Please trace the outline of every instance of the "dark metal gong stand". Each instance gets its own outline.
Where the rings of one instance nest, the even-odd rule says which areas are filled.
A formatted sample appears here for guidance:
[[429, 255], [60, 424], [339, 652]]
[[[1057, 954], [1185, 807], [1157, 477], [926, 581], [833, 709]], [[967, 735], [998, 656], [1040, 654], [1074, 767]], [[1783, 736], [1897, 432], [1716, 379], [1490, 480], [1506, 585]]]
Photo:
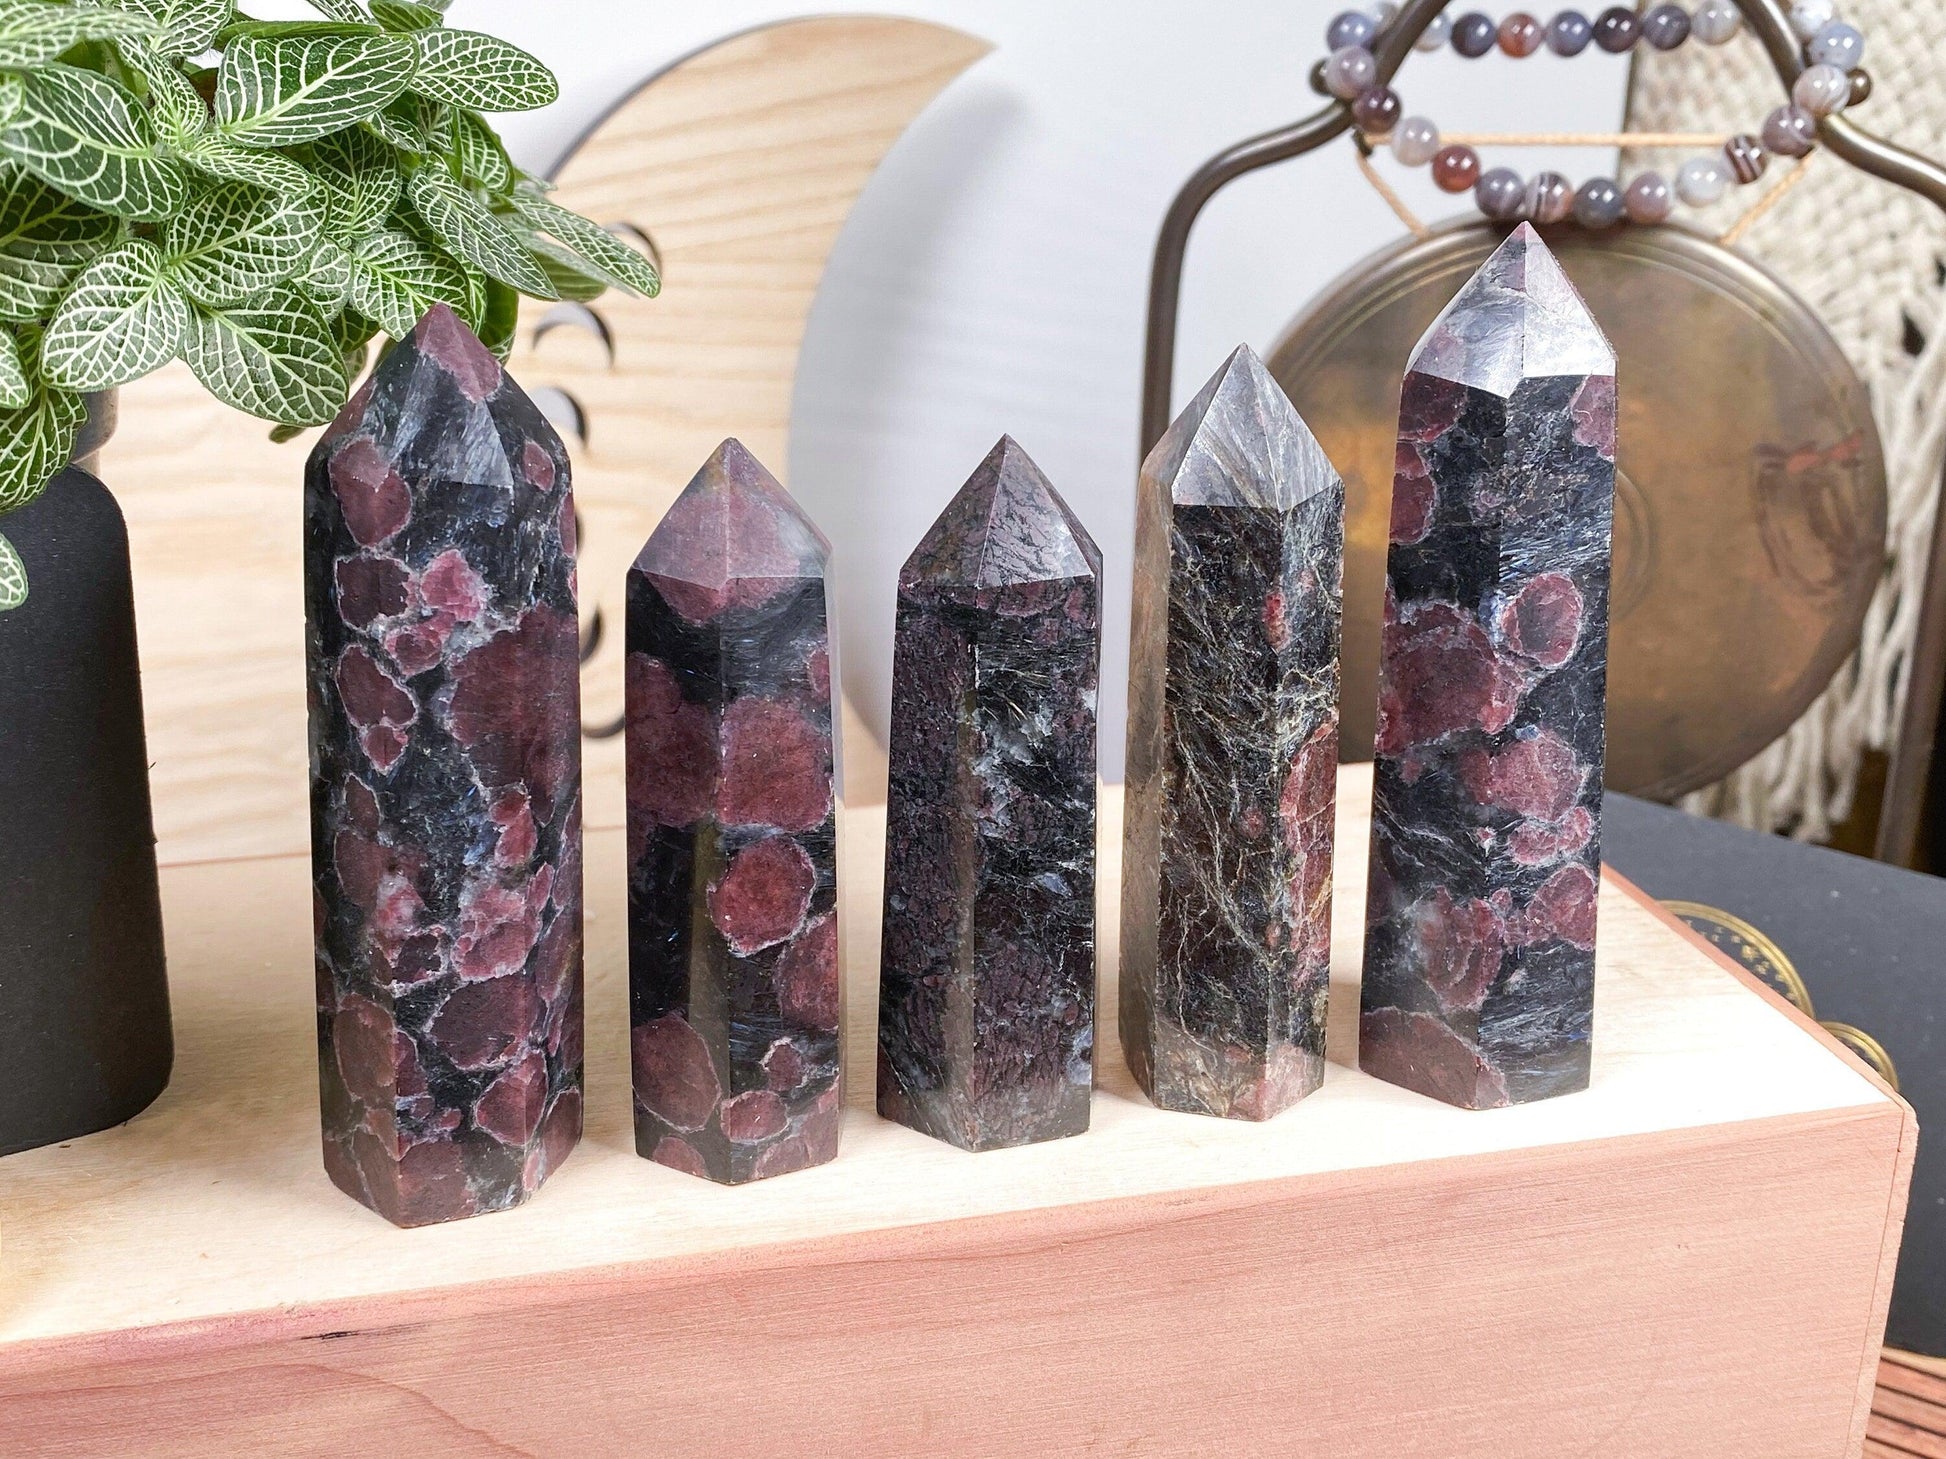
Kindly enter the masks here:
[[[1350, 103], [1333, 100], [1304, 120], [1234, 145], [1208, 160], [1179, 191], [1164, 218], [1154, 256], [1149, 299], [1139, 448], [1144, 457], [1169, 425], [1182, 271], [1191, 226], [1212, 197], [1230, 182], [1262, 167], [1310, 153], [1353, 128]], [[1935, 523], [1914, 647], [1907, 666], [1906, 699], [1890, 765], [1877, 834], [1876, 855], [1882, 860], [1908, 865], [1913, 860], [1946, 677], [1946, 499]], [[1912, 191], [1946, 211], [1946, 167], [1875, 136], [1841, 113], [1819, 120], [1819, 142], [1833, 154], [1865, 172]], [[1806, 65], [1780, 0], [1735, 0], [1749, 27], [1764, 47], [1786, 90]], [[1389, 83], [1429, 23], [1446, 8], [1450, 0], [1406, 0], [1396, 18], [1372, 46], [1380, 85]]]

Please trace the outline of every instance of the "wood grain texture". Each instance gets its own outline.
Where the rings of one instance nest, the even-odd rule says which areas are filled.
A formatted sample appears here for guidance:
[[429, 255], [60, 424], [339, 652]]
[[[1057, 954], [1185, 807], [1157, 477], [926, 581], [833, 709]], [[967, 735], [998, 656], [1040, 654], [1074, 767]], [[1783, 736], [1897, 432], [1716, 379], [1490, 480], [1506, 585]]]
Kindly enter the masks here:
[[[849, 1103], [844, 1147], [832, 1165], [743, 1188], [719, 1188], [635, 1158], [629, 1137], [620, 835], [590, 835], [589, 1136], [530, 1205], [490, 1218], [400, 1233], [331, 1190], [317, 1158], [305, 866], [301, 858], [179, 868], [165, 874], [182, 1044], [177, 1082], [152, 1111], [122, 1129], [0, 1163], [0, 1431], [40, 1455], [337, 1454], [353, 1432], [423, 1455], [1208, 1452], [1409, 1455], [1832, 1455], [1858, 1452], [1866, 1415], [1856, 1378], [1882, 1333], [1888, 1205], [1909, 1168], [1909, 1111], [1621, 889], [1603, 888], [1595, 1082], [1586, 1094], [1495, 1113], [1458, 1111], [1362, 1076], [1353, 1049], [1369, 770], [1341, 773], [1332, 1064], [1323, 1091], [1264, 1126], [1165, 1114], [1142, 1102], [1106, 1028], [1092, 1131], [1077, 1139], [970, 1157], [870, 1113], [882, 812], [849, 809], [844, 827]], [[1118, 905], [1119, 795], [1104, 794], [1102, 906]], [[1114, 1008], [1114, 918], [1105, 918], [1103, 1008]]]
[[[782, 476], [798, 348], [826, 258], [855, 199], [905, 125], [952, 79], [986, 52], [985, 43], [948, 28], [901, 18], [856, 16], [799, 20], [746, 32], [680, 61], [625, 100], [558, 169], [558, 200], [605, 223], [632, 223], [652, 234], [667, 280], [660, 300], [597, 300], [616, 342], [613, 363], [587, 333], [561, 328], [532, 343], [545, 306], [528, 303], [511, 369], [526, 387], [566, 389], [582, 403], [591, 425], [587, 441], [569, 440], [582, 525], [583, 622], [603, 607], [606, 646], [587, 667], [583, 706], [591, 726], [615, 720], [621, 705], [620, 606], [624, 569], [674, 495], [725, 435], [736, 434]], [[281, 447], [268, 442], [267, 426], [214, 403], [180, 364], [123, 390], [120, 428], [105, 452], [103, 471], [130, 523], [158, 840], [165, 862], [293, 853], [307, 846], [299, 484], [313, 432]], [[621, 824], [621, 741], [588, 743], [586, 792], [590, 824]]]
[[1946, 1454], [1946, 1361], [1888, 1350], [1880, 1363], [1864, 1453], [1896, 1459], [1938, 1459]]

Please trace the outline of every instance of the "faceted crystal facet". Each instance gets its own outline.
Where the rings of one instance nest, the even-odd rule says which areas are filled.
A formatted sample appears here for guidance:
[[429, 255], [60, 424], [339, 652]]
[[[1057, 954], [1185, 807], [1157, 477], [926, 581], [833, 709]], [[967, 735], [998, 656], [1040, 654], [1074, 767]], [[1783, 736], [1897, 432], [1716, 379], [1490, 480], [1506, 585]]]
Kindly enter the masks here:
[[321, 1078], [326, 1168], [335, 1184], [399, 1225], [420, 1225], [505, 1208], [529, 1196], [577, 1143], [582, 1115], [581, 813], [574, 512], [565, 450], [540, 413], [460, 320], [441, 305], [395, 346], [317, 444], [306, 469], [305, 522], [313, 846]]
[[627, 577], [627, 740], [631, 1025], [636, 1142], [640, 1155], [687, 1172], [731, 1184], [821, 1164], [836, 1154], [841, 1114], [833, 715], [825, 572], [829, 544], [778, 482], [736, 440], [728, 440], [697, 474], [652, 534]]
[[1122, 1046], [1139, 1083], [1163, 1108], [1250, 1119], [1268, 1118], [1319, 1086], [1322, 1078], [1329, 967], [1344, 489], [1338, 474], [1257, 356], [1240, 347], [1173, 425], [1143, 465], [1138, 511], [1131, 658], [1120, 997]]
[[985, 1150], [1080, 1133], [1087, 1128], [1092, 1084], [1095, 969], [1096, 697], [1100, 642], [1099, 550], [1020, 446], [1004, 438], [941, 514], [900, 572], [895, 642], [878, 1062], [878, 1104], [881, 1114], [966, 1149]]
[[1458, 1105], [1489, 1108], [1585, 1088], [1590, 1060], [1616, 417], [1614, 356], [1539, 236], [1523, 224], [1483, 266], [1421, 340], [1403, 384], [1383, 635], [1360, 1053], [1365, 1071]]

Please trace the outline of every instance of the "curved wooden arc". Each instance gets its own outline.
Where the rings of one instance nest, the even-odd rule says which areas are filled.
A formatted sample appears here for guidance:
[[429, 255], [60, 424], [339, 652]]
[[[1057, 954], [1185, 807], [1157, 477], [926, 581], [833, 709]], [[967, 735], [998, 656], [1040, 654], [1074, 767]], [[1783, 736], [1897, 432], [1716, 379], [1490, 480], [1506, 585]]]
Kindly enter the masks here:
[[[560, 199], [621, 230], [649, 233], [665, 264], [666, 290], [655, 302], [603, 297], [589, 306], [600, 318], [537, 303], [525, 314], [514, 370], [569, 440], [584, 531], [581, 582], [588, 621], [599, 606], [607, 630], [587, 668], [584, 705], [589, 725], [606, 728], [620, 712], [619, 594], [625, 567], [670, 498], [724, 435], [735, 433], [781, 473], [798, 348], [828, 253], [857, 197], [896, 138], [937, 93], [988, 49], [982, 40], [915, 20], [841, 16], [789, 22], [733, 36], [663, 70], [602, 119], [559, 167]], [[102, 473], [123, 507], [131, 537], [157, 831], [165, 863], [308, 851], [300, 478], [309, 438], [274, 446], [264, 425], [216, 403], [179, 363], [123, 390], [121, 427], [105, 449]], [[621, 744], [611, 739], [586, 742], [590, 821], [621, 821]]]
[[[692, 55], [652, 79], [601, 120], [556, 168], [557, 200], [611, 227], [639, 229], [651, 238], [664, 268], [665, 293], [653, 302], [608, 294], [591, 304], [613, 346], [591, 331], [545, 326], [551, 306], [535, 303], [525, 313], [511, 369], [530, 386], [564, 389], [586, 413], [586, 439], [570, 443], [582, 529], [580, 576], [584, 619], [599, 610], [611, 629], [622, 622], [625, 570], [673, 497], [725, 436], [736, 435], [781, 478], [788, 465], [788, 424], [800, 345], [827, 257], [856, 199], [902, 131], [946, 85], [990, 49], [984, 41], [931, 23], [891, 17], [835, 16], [790, 21], [745, 32]], [[622, 744], [613, 733], [622, 702], [622, 635], [611, 631], [584, 669], [584, 760], [590, 825], [621, 823]]]

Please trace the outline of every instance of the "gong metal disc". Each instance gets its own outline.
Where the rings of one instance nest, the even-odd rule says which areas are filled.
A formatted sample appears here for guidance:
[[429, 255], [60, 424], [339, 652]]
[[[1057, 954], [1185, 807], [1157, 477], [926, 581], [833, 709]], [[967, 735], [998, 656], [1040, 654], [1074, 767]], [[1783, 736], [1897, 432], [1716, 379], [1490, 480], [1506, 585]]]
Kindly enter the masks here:
[[[1816, 316], [1775, 278], [1711, 239], [1667, 225], [1596, 236], [1569, 229], [1547, 239], [1616, 349], [1620, 406], [1609, 680], [1607, 785], [1665, 801], [1717, 780], [1775, 740], [1819, 694], [1856, 644], [1883, 562], [1887, 505], [1883, 456], [1864, 387]], [[1418, 338], [1505, 234], [1493, 225], [1460, 223], [1386, 249], [1340, 280], [1289, 327], [1268, 364], [1345, 478], [1347, 501], [1341, 749], [1348, 760], [1372, 756], [1381, 612], [1400, 378]]]

